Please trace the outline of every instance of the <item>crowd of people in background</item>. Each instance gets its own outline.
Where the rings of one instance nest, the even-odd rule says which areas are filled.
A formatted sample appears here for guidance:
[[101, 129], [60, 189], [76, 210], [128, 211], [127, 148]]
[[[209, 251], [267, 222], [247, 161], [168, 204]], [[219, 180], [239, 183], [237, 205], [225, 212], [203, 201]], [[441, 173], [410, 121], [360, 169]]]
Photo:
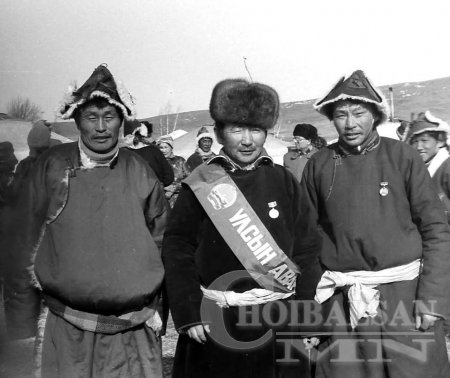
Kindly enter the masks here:
[[[428, 110], [398, 128], [399, 141], [379, 136], [376, 128], [389, 118], [389, 105], [381, 91], [359, 70], [339, 80], [324, 97], [317, 100], [313, 107], [334, 125], [339, 140], [328, 145], [313, 124], [299, 122], [293, 129], [293, 144], [283, 158], [283, 166], [275, 164], [265, 146], [268, 132], [277, 122], [280, 109], [279, 95], [271, 86], [242, 79], [226, 79], [213, 86], [209, 110], [215, 125], [199, 125], [194, 152], [186, 159], [178, 155], [172, 135], [162, 135], [155, 141], [151, 122], [137, 122], [134, 100], [103, 64], [99, 66], [80, 88], [75, 88], [59, 109], [60, 118], [75, 120], [80, 139], [64, 144], [51, 139], [51, 124], [41, 119], [33, 124], [27, 138], [29, 156], [18, 163], [12, 143], [0, 140], [0, 276], [9, 336], [12, 340], [38, 336], [36, 366], [41, 377], [163, 377], [161, 344], [170, 311], [179, 336], [173, 367], [173, 377], [307, 377], [424, 377], [437, 378], [450, 376], [445, 338], [450, 332], [450, 160], [449, 150], [450, 126]], [[38, 315], [45, 315], [45, 328], [38, 332]], [[119, 133], [124, 124], [129, 133], [122, 142]], [[211, 150], [216, 140], [222, 146], [218, 155]]]

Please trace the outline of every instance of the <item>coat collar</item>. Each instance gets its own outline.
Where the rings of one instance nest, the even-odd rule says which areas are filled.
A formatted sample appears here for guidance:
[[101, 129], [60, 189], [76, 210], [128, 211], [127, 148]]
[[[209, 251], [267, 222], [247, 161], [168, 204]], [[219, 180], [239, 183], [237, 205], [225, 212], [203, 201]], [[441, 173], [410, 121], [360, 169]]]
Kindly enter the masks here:
[[214, 163], [221, 165], [227, 172], [244, 171], [256, 170], [262, 165], [267, 165], [274, 166], [273, 160], [267, 153], [265, 149], [264, 149], [259, 157], [252, 163], [245, 167], [240, 166], [232, 160], [230, 158], [224, 151], [225, 150], [221, 149], [218, 155], [214, 156], [206, 162], [207, 165]]

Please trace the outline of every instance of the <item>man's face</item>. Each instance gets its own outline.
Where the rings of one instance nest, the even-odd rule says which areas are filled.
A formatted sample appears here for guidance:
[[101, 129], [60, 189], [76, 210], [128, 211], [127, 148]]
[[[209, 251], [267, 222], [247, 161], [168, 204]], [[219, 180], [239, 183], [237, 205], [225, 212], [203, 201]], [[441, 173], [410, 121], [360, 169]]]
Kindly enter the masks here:
[[370, 105], [362, 102], [344, 101], [346, 100], [337, 102], [334, 108], [332, 120], [341, 140], [349, 146], [352, 147], [356, 147], [364, 143], [371, 135], [374, 129], [374, 123], [378, 120], [378, 116]]
[[300, 136], [294, 136], [294, 142], [295, 144], [297, 149], [304, 153], [305, 153], [309, 150], [311, 145], [311, 141]]
[[91, 150], [98, 153], [106, 153], [112, 150], [116, 145], [118, 141], [119, 132], [121, 125], [121, 119], [115, 107], [111, 105], [99, 108], [95, 105], [89, 105], [83, 109], [82, 108], [77, 126], [80, 131], [82, 141]]
[[211, 150], [212, 144], [212, 140], [211, 138], [203, 137], [205, 138], [201, 138], [198, 143], [199, 147], [203, 152], [207, 153]]
[[425, 163], [429, 162], [438, 152], [441, 147], [445, 144], [441, 141], [439, 141], [434, 137], [425, 131], [424, 133], [418, 134], [412, 137], [410, 144], [414, 148], [418, 151], [422, 158]]
[[235, 162], [242, 167], [246, 166], [252, 163], [261, 155], [267, 134], [265, 130], [259, 127], [235, 125], [236, 124], [226, 124], [221, 130], [215, 129], [217, 139], [223, 146], [225, 153]]

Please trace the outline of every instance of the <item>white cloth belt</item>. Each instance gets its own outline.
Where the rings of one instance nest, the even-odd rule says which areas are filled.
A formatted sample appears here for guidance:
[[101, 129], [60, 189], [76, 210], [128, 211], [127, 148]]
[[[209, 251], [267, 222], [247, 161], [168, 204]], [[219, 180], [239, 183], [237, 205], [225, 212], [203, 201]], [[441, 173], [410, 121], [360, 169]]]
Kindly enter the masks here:
[[218, 306], [222, 308], [227, 308], [231, 306], [244, 306], [257, 305], [287, 298], [295, 293], [280, 293], [271, 291], [266, 289], [256, 288], [242, 293], [238, 293], [233, 291], [221, 291], [205, 289], [202, 285], [201, 288], [205, 298], [215, 301]]
[[410, 280], [416, 278], [420, 273], [422, 260], [418, 259], [410, 263], [377, 271], [355, 271], [351, 272], [325, 271], [321, 278], [316, 290], [315, 300], [319, 303], [322, 303], [331, 297], [337, 288], [346, 286], [350, 286], [348, 294], [350, 309], [350, 318], [352, 329], [354, 329], [361, 318], [370, 316], [375, 317], [378, 310], [380, 293], [374, 288], [379, 285], [394, 282]]

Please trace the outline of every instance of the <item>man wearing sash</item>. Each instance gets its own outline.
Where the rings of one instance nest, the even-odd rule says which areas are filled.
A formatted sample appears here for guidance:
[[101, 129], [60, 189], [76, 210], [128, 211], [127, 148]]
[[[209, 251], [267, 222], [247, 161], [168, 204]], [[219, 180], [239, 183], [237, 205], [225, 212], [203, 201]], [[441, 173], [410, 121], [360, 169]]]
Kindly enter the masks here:
[[[279, 109], [278, 95], [271, 87], [238, 79], [229, 79], [218, 83], [213, 90], [210, 106], [210, 113], [215, 122], [216, 139], [224, 146], [219, 154], [196, 168], [186, 180], [169, 221], [163, 244], [163, 259], [165, 266], [169, 303], [176, 328], [180, 333], [174, 363], [173, 377], [298, 377], [302, 368], [308, 368], [307, 362], [300, 366], [301, 355], [296, 357], [296, 364], [289, 364], [285, 355], [285, 342], [277, 342], [273, 322], [281, 323], [276, 331], [288, 330], [279, 314], [295, 325], [301, 321], [291, 319], [289, 303], [296, 298], [312, 299], [321, 272], [318, 264], [317, 253], [319, 241], [315, 227], [310, 226], [308, 209], [303, 207], [300, 189], [293, 175], [282, 167], [274, 164], [264, 149], [267, 132], [276, 123]], [[207, 307], [218, 316], [203, 311], [203, 306]]]
[[104, 64], [96, 68], [90, 78], [79, 88], [71, 88], [60, 109], [60, 116], [64, 119], [74, 118], [81, 136], [78, 141], [56, 146], [47, 151], [35, 164], [35, 171], [19, 199], [17, 229], [13, 237], [11, 271], [8, 275], [13, 286], [9, 303], [27, 305], [20, 301], [26, 288], [31, 289], [31, 280], [40, 289], [49, 310], [44, 333], [42, 360], [42, 377], [146, 377], [162, 377], [161, 350], [157, 333], [158, 317], [155, 313], [164, 273], [159, 249], [161, 245], [168, 209], [162, 188], [154, 173], [144, 160], [127, 149], [118, 149], [119, 131], [125, 119], [131, 120], [135, 117], [134, 104], [128, 92], [111, 74]]
[[390, 110], [381, 91], [374, 87], [362, 71], [355, 71], [348, 79], [342, 78], [327, 95], [316, 102], [315, 108], [332, 121], [339, 135], [339, 141], [323, 149], [312, 156], [303, 173], [302, 185], [308, 192], [310, 201], [316, 209], [316, 216], [324, 238], [320, 258], [325, 270], [317, 289], [316, 300], [323, 304], [325, 329], [330, 332], [330, 338], [323, 337], [319, 349], [317, 376], [341, 378], [382, 377], [448, 377], [450, 373], [444, 340], [443, 321], [448, 315], [448, 304], [450, 285], [450, 233], [445, 214], [427, 170], [419, 154], [405, 143], [379, 136], [376, 127], [387, 119]]

